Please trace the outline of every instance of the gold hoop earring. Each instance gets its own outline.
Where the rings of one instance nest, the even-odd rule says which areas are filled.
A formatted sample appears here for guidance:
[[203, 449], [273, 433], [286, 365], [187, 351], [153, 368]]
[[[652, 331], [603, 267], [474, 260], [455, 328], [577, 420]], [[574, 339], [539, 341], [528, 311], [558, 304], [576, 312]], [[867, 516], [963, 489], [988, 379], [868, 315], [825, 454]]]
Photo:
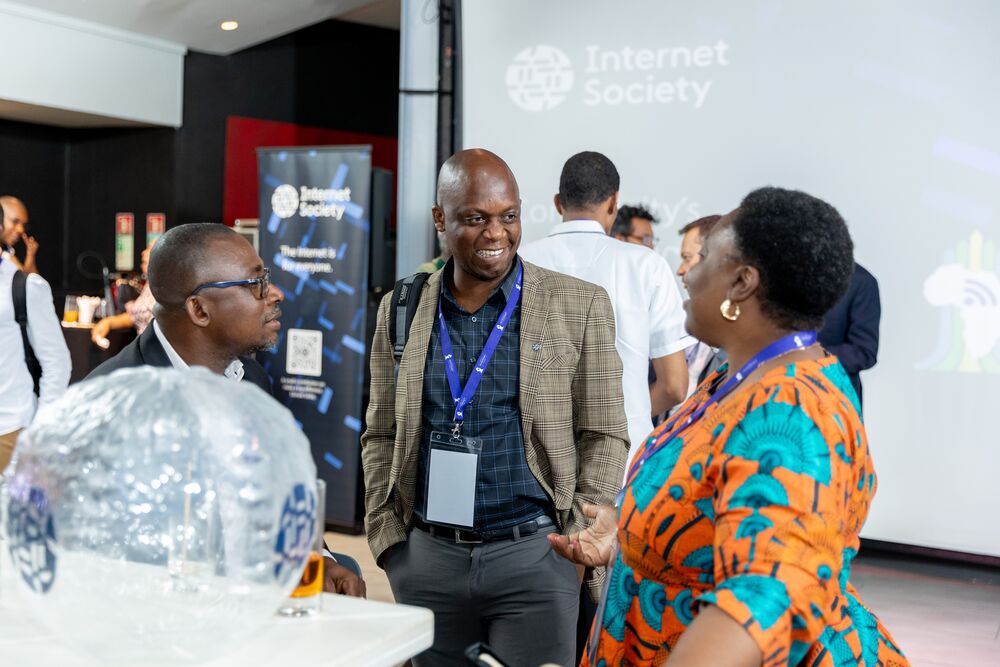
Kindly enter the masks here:
[[736, 321], [739, 317], [741, 313], [740, 306], [737, 304], [732, 304], [731, 300], [727, 298], [720, 306], [720, 310], [723, 317], [727, 320], [732, 321]]

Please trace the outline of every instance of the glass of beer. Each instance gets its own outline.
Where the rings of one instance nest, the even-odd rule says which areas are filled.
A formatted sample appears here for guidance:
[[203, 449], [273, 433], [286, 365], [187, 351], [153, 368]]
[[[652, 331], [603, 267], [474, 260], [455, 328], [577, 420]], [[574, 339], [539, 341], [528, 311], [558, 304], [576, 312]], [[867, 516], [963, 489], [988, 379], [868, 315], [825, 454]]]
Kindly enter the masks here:
[[313, 540], [304, 571], [297, 586], [283, 605], [278, 611], [279, 615], [298, 617], [314, 615], [321, 611], [322, 596], [324, 576], [322, 555], [324, 547], [326, 487], [324, 479], [316, 479], [316, 523]]
[[66, 296], [64, 304], [63, 322], [68, 323], [76, 323], [79, 318], [79, 308], [76, 296]]

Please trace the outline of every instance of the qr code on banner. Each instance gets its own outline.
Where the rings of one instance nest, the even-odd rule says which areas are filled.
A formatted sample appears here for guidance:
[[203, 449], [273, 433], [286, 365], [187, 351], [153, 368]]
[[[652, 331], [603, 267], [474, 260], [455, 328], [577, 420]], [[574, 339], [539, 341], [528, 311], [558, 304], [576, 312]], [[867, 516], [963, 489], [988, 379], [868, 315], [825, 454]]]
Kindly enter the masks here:
[[286, 373], [299, 375], [318, 376], [322, 375], [322, 352], [323, 336], [320, 330], [289, 329], [286, 359]]

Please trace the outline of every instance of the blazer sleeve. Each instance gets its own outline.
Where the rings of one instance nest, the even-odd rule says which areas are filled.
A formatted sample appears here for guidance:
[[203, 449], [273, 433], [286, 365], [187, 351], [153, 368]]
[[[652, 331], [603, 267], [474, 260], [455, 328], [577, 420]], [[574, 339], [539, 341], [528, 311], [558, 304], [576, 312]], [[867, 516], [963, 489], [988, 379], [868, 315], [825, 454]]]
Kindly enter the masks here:
[[612, 306], [606, 292], [598, 287], [590, 303], [578, 365], [572, 386], [575, 432], [578, 454], [578, 473], [571, 522], [565, 528], [566, 532], [578, 531], [590, 523], [582, 514], [582, 503], [610, 504], [620, 489], [629, 446], [627, 426], [623, 403], [622, 364], [615, 346], [615, 322]]
[[846, 371], [851, 375], [873, 367], [876, 363], [879, 344], [879, 328], [881, 311], [878, 284], [874, 276], [867, 275], [860, 284], [849, 304], [847, 329], [843, 342], [826, 346], [828, 351], [836, 355]]
[[361, 455], [365, 487], [365, 526], [369, 544], [376, 561], [380, 563], [380, 557], [390, 546], [407, 538], [403, 518], [397, 515], [391, 496], [390, 476], [396, 435], [394, 361], [387, 328], [392, 293], [385, 295], [379, 308], [376, 327], [372, 344], [370, 370], [371, 377], [369, 405], [366, 414], [366, 429], [361, 438]]

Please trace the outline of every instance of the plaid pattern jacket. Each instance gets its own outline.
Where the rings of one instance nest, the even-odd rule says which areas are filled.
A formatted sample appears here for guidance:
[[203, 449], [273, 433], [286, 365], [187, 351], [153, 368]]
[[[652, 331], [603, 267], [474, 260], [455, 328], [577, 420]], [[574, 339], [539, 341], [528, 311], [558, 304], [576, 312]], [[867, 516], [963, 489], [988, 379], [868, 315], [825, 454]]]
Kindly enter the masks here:
[[[564, 532], [576, 532], [590, 523], [581, 510], [581, 503], [611, 504], [620, 487], [629, 445], [622, 390], [622, 366], [615, 347], [615, 320], [607, 293], [598, 286], [524, 262], [520, 326], [520, 409], [527, 464], [554, 504], [559, 528]], [[429, 277], [415, 314], [395, 383], [393, 376], [392, 346], [388, 336], [388, 317], [396, 316], [388, 293], [380, 305], [371, 354], [371, 381], [366, 430], [361, 439], [361, 456], [364, 470], [367, 538], [376, 561], [391, 545], [406, 540], [413, 513], [421, 432], [423, 372], [441, 286], [442, 270]], [[591, 574], [590, 589], [595, 592], [603, 577], [603, 570]]]

